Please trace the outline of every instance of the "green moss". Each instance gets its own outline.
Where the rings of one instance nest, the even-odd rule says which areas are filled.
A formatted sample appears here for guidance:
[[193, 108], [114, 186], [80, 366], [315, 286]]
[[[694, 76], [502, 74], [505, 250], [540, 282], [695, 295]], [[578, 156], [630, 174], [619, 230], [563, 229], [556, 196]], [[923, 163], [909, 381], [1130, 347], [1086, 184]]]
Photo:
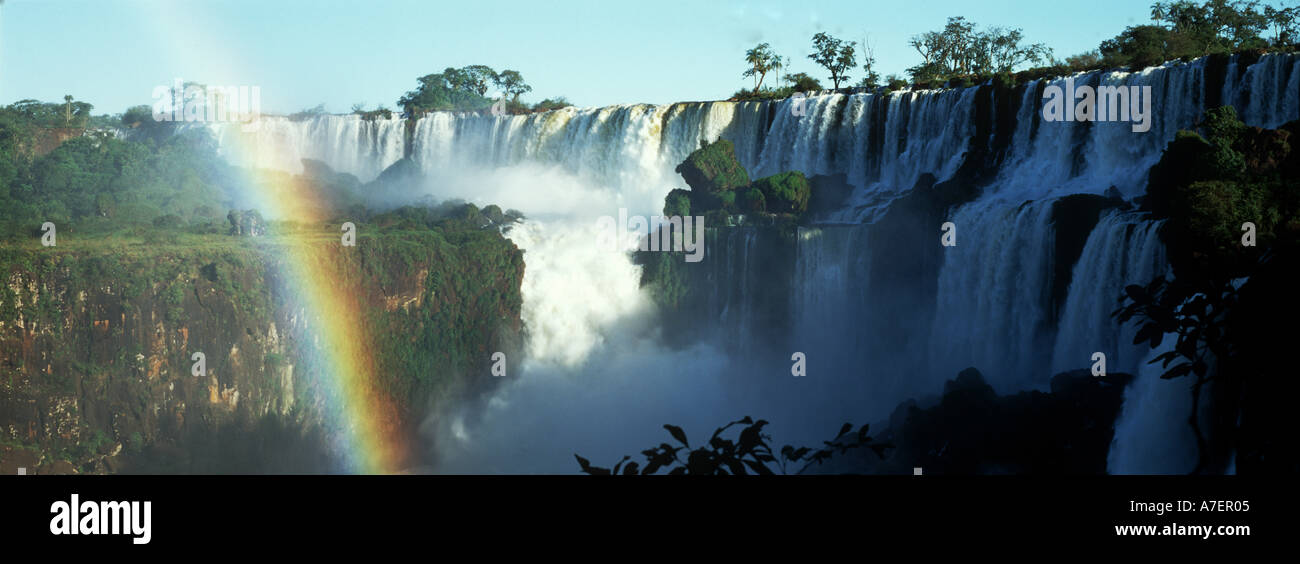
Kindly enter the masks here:
[[788, 213], [799, 215], [806, 211], [811, 194], [810, 183], [801, 171], [789, 171], [762, 178], [754, 182], [754, 187], [760, 190], [765, 198], [767, 209], [775, 213]]
[[738, 206], [740, 210], [745, 213], [761, 213], [767, 211], [765, 194], [759, 188], [751, 187], [741, 191]]
[[664, 215], [668, 217], [685, 217], [691, 215], [691, 208], [690, 191], [682, 189], [673, 189], [665, 199], [665, 203], [663, 211]]
[[[1300, 212], [1300, 199], [1295, 196], [1300, 187], [1294, 176], [1285, 172], [1300, 160], [1288, 141], [1291, 129], [1300, 127], [1300, 123], [1289, 124], [1278, 130], [1247, 129], [1230, 106], [1207, 111], [1201, 127], [1205, 136], [1189, 131], [1179, 132], [1150, 173], [1144, 205], [1156, 219], [1168, 219], [1161, 233], [1178, 276], [1203, 277], [1239, 276], [1258, 259], [1262, 249], [1278, 244], [1292, 245], [1300, 242], [1300, 234], [1288, 220]], [[1242, 245], [1244, 223], [1254, 224], [1256, 231], [1256, 247]]]
[[685, 161], [676, 167], [676, 172], [680, 173], [691, 188], [697, 195], [725, 192], [749, 185], [750, 181], [748, 174], [736, 158], [734, 145], [729, 140], [721, 139], [711, 143], [703, 142], [700, 148], [689, 155]]

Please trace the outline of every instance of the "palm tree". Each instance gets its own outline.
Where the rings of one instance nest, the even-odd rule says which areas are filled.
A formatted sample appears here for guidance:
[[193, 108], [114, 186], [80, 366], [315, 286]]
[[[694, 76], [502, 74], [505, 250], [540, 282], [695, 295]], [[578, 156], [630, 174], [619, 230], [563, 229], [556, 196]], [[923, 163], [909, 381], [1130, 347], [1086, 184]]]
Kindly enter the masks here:
[[779, 57], [773, 53], [768, 43], [762, 43], [751, 49], [747, 50], [746, 55], [746, 62], [752, 66], [744, 72], [742, 76], [748, 77], [752, 76], [755, 77], [755, 86], [754, 91], [758, 92], [765, 77], [768, 72], [774, 69], [774, 60], [779, 67]]

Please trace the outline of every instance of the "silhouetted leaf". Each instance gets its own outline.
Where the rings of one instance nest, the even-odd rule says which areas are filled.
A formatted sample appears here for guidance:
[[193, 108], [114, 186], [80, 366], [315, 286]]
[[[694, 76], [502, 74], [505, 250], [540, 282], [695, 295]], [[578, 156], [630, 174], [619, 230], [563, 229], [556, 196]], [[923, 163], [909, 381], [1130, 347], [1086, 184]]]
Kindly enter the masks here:
[[1183, 363], [1166, 372], [1160, 377], [1163, 379], [1170, 379], [1185, 376], [1191, 371], [1192, 367], [1191, 363]]
[[613, 467], [612, 472], [613, 475], [619, 475], [620, 469], [624, 463], [630, 460], [630, 456], [625, 456]]
[[609, 469], [592, 466], [587, 459], [575, 454], [575, 456], [583, 472], [584, 472], [590, 475], [610, 475], [611, 473]]
[[665, 424], [663, 427], [678, 441], [688, 448], [690, 447], [685, 433], [681, 428], [670, 424]]
[[[742, 475], [746, 474], [744, 467], [740, 460], [733, 458], [730, 459], [726, 460], [726, 465], [731, 471], [734, 475]], [[749, 462], [747, 459], [745, 462]]]

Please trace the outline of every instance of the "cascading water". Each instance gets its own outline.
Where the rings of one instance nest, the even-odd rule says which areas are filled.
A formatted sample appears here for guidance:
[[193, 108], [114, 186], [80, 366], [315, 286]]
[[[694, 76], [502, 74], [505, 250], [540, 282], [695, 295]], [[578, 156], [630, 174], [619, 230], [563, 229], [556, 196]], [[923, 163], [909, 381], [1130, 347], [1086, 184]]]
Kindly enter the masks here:
[[1136, 213], [1112, 212], [1101, 219], [1090, 235], [1079, 260], [1074, 267], [1067, 299], [1063, 307], [1052, 360], [1052, 373], [1090, 367], [1094, 351], [1106, 354], [1108, 371], [1138, 374], [1150, 349], [1131, 344], [1137, 329], [1130, 324], [1118, 329], [1112, 313], [1119, 308], [1125, 285], [1144, 285], [1165, 272], [1167, 267], [1163, 246], [1158, 237], [1160, 222], [1147, 221]]
[[1054, 235], [1051, 225], [1052, 201], [1026, 202], [1020, 205], [996, 200], [986, 200], [962, 207], [950, 220], [957, 226], [955, 246], [944, 247], [944, 262], [940, 274], [934, 327], [930, 341], [933, 372], [949, 376], [971, 365], [983, 370], [991, 383], [1003, 393], [1029, 387], [1045, 387], [1048, 380], [1047, 363], [1053, 329], [1048, 322]]
[[[522, 116], [433, 113], [415, 122], [408, 143], [400, 120], [365, 122], [353, 116], [266, 120], [254, 139], [267, 147], [251, 165], [296, 172], [301, 158], [315, 158], [365, 181], [407, 154], [429, 177], [432, 195], [517, 207], [536, 219], [509, 236], [526, 251], [525, 316], [533, 364], [493, 402], [477, 432], [462, 425], [460, 434], [542, 457], [529, 440], [571, 431], [585, 438], [574, 440], [601, 453], [622, 454], [659, 441], [658, 424], [672, 422], [706, 430], [749, 407], [805, 420], [811, 430], [835, 418], [872, 421], [903, 398], [935, 393], [957, 370], [975, 364], [1001, 393], [1045, 386], [1055, 371], [1087, 367], [1093, 351], [1107, 352], [1109, 370], [1140, 372], [1126, 399], [1109, 464], [1114, 472], [1181, 471], [1182, 467], [1154, 463], [1153, 437], [1176, 439], [1185, 420], [1179, 386], [1147, 373], [1142, 352], [1126, 345], [1132, 336], [1108, 318], [1125, 283], [1145, 283], [1165, 270], [1155, 225], [1129, 213], [1108, 213], [1091, 231], [1057, 311], [1051, 296], [1057, 264], [1052, 204], [1066, 194], [1103, 194], [1112, 186], [1128, 201], [1144, 194], [1147, 171], [1179, 129], [1191, 128], [1209, 104], [1231, 103], [1248, 125], [1272, 127], [1300, 118], [1300, 55], [1266, 55], [1249, 64], [1234, 56], [1222, 67], [1205, 60], [1129, 72], [1091, 72], [1071, 77], [1073, 84], [1151, 87], [1151, 131], [1134, 134], [1130, 122], [1045, 122], [1041, 92], [1066, 80], [1034, 81], [1012, 93], [987, 87], [879, 94], [819, 94], [808, 97], [799, 116], [793, 100], [574, 108]], [[809, 352], [809, 378], [789, 378], [789, 364], [764, 364], [711, 342], [686, 350], [665, 350], [646, 335], [644, 308], [626, 254], [599, 263], [569, 260], [590, 237], [581, 234], [591, 215], [657, 214], [669, 189], [684, 185], [672, 169], [704, 140], [731, 139], [752, 178], [793, 169], [809, 175], [842, 175], [853, 190], [842, 206], [817, 217], [823, 225], [802, 229], [797, 237], [789, 302], [789, 352]], [[885, 266], [870, 261], [891, 240], [868, 230], [928, 172], [942, 183], [969, 165], [985, 173], [981, 195], [946, 214], [957, 227], [957, 246], [942, 248], [931, 309], [913, 329], [888, 326], [875, 310], [896, 300], [895, 289], [867, 284]], [[716, 237], [706, 250], [717, 293], [709, 311], [691, 312], [716, 333], [745, 342], [759, 323], [752, 305], [770, 273], [754, 260], [756, 237], [743, 228]], [[477, 468], [572, 470], [570, 460], [539, 464], [484, 463]], [[587, 426], [619, 430], [603, 444], [570, 422], [585, 413]], [[877, 344], [893, 331], [913, 350]], [[879, 365], [890, 355], [912, 356], [882, 374]], [[574, 293], [612, 295], [617, 305], [592, 296], [579, 300]], [[836, 376], [817, 380], [817, 366]], [[939, 244], [939, 224], [928, 229]], [[529, 425], [537, 431], [511, 438]], [[754, 386], [735, 386], [745, 376]]]
[[1123, 412], [1116, 422], [1114, 444], [1108, 460], [1108, 471], [1117, 474], [1167, 474], [1188, 472], [1195, 466], [1197, 442], [1186, 421], [1191, 405], [1190, 389], [1185, 380], [1166, 381], [1159, 378], [1163, 370], [1160, 364], [1148, 364], [1151, 359], [1171, 349], [1174, 338], [1169, 337], [1156, 349], [1132, 344], [1137, 328], [1133, 321], [1118, 328], [1111, 312], [1119, 308], [1124, 287], [1131, 284], [1144, 285], [1167, 271], [1168, 266], [1158, 234], [1161, 222], [1146, 220], [1140, 213], [1112, 212], [1102, 218], [1092, 232], [1073, 271], [1068, 297], [1060, 319], [1053, 360], [1053, 372], [1091, 367], [1094, 352], [1105, 353], [1107, 371], [1133, 374], [1137, 380], [1125, 391]]
[[1174, 341], [1167, 337], [1161, 345], [1142, 358], [1142, 366], [1135, 381], [1125, 392], [1123, 409], [1115, 424], [1115, 433], [1107, 462], [1107, 471], [1112, 474], [1183, 474], [1193, 471], [1197, 461], [1196, 438], [1187, 420], [1192, 405], [1191, 382], [1186, 378], [1164, 380], [1159, 377], [1163, 371], [1160, 364], [1146, 364], [1152, 359], [1172, 349]]
[[383, 119], [367, 120], [355, 115], [323, 115], [302, 119], [267, 116], [260, 118], [253, 128], [238, 124], [214, 124], [212, 129], [220, 147], [250, 147], [254, 150], [229, 152], [226, 156], [239, 166], [287, 171], [295, 174], [302, 172], [302, 158], [324, 162], [336, 171], [355, 175], [363, 182], [372, 180], [382, 171], [402, 158], [405, 149], [404, 130], [406, 121], [399, 119]]
[[973, 129], [972, 115], [976, 89], [937, 91], [901, 92], [883, 96], [871, 94], [840, 95], [834, 94], [810, 97], [804, 101], [804, 116], [795, 116], [793, 99], [782, 101], [778, 109], [753, 176], [762, 176], [789, 170], [799, 170], [808, 175], [845, 174], [849, 183], [857, 188], [851, 201], [841, 210], [830, 215], [829, 222], [859, 223], [876, 217], [893, 198], [910, 190], [922, 173], [931, 173], [944, 179], [956, 172]]

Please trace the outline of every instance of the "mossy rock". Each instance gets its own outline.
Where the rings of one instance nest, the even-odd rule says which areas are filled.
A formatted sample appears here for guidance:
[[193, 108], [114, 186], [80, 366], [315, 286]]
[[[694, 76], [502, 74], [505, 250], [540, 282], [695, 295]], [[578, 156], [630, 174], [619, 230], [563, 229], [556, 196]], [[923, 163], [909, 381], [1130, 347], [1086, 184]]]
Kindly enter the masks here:
[[745, 213], [761, 213], [766, 211], [766, 199], [762, 191], [758, 188], [750, 187], [742, 190], [738, 198], [738, 206], [741, 211]]
[[[1179, 132], [1150, 173], [1144, 207], [1151, 211], [1154, 219], [1168, 219], [1161, 233], [1176, 275], [1180, 277], [1229, 277], [1243, 275], [1259, 257], [1260, 250], [1279, 244], [1292, 245], [1300, 235], [1287, 221], [1300, 207], [1296, 178], [1289, 173], [1296, 165], [1297, 157], [1291, 149], [1291, 123], [1276, 130], [1244, 127], [1230, 106], [1207, 111], [1202, 128], [1207, 137], [1188, 131]], [[1256, 230], [1256, 247], [1242, 245], [1243, 223], [1253, 223]]]
[[673, 189], [666, 198], [663, 212], [666, 217], [684, 217], [691, 215], [691, 204], [690, 191], [683, 189]]
[[689, 155], [686, 160], [676, 167], [675, 171], [681, 175], [694, 192], [704, 194], [712, 194], [729, 191], [749, 185], [750, 181], [748, 174], [736, 158], [734, 145], [729, 141], [721, 139], [712, 143], [702, 143], [701, 147]]
[[492, 204], [485, 207], [481, 210], [482, 215], [492, 222], [494, 224], [501, 224], [507, 222], [507, 216], [498, 205]]
[[767, 210], [776, 213], [783, 213], [802, 214], [807, 210], [811, 192], [810, 183], [801, 171], [788, 171], [760, 179], [754, 182], [753, 187], [761, 191], [765, 198]]

